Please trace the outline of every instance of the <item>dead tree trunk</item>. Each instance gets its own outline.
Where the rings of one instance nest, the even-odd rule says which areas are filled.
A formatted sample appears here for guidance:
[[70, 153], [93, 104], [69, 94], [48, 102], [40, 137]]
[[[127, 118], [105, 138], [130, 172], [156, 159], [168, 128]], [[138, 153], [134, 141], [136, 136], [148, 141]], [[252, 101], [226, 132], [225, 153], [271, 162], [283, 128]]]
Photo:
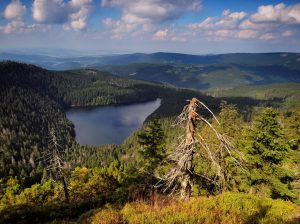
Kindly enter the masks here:
[[67, 184], [66, 180], [64, 176], [62, 176], [62, 180], [64, 191], [66, 202], [67, 203], [69, 204], [70, 203], [69, 194], [67, 186]]
[[65, 200], [69, 205], [70, 201], [69, 194], [67, 186], [67, 180], [66, 182], [65, 172], [66, 164], [64, 160], [64, 147], [60, 144], [59, 137], [56, 133], [55, 129], [53, 127], [50, 131], [50, 137], [49, 150], [44, 159], [46, 159], [45, 160], [47, 164], [47, 169], [51, 171], [55, 172], [56, 176], [57, 179], [61, 179], [65, 196]]
[[185, 137], [183, 141], [179, 144], [174, 152], [169, 156], [170, 160], [174, 162], [174, 167], [162, 180], [166, 182], [162, 184], [166, 186], [165, 190], [172, 188], [171, 194], [179, 187], [180, 188], [181, 198], [185, 200], [189, 199], [192, 193], [193, 171], [194, 168], [193, 163], [193, 158], [196, 140], [195, 138], [196, 126], [196, 122], [198, 115], [196, 111], [199, 105], [198, 104], [199, 101], [195, 98], [194, 98], [188, 102], [190, 103], [185, 106], [182, 112], [177, 119], [177, 124], [182, 124], [180, 123], [186, 122], [185, 127]]
[[[219, 122], [211, 110], [203, 103], [195, 98], [188, 101], [190, 103], [184, 107], [182, 113], [177, 118], [176, 125], [185, 124], [185, 135], [183, 140], [176, 148], [172, 154], [168, 157], [174, 165], [172, 169], [164, 176], [156, 186], [159, 187], [164, 187], [164, 193], [168, 190], [172, 193], [179, 188], [181, 194], [181, 198], [185, 200], [189, 199], [192, 193], [193, 181], [194, 175], [196, 175], [206, 180], [207, 180], [220, 187], [221, 191], [226, 189], [226, 170], [223, 152], [224, 153], [226, 152], [237, 165], [241, 166], [240, 162], [231, 155], [231, 150], [234, 150], [231, 144], [224, 135], [220, 134], [207, 119], [205, 119], [202, 115], [197, 113], [197, 109], [201, 107], [210, 112], [210, 113], [216, 121], [218, 126]], [[193, 159], [196, 147], [204, 149], [203, 155], [205, 155], [212, 163], [212, 164], [216, 169], [216, 178], [211, 178], [204, 175], [194, 174], [194, 168]], [[201, 122], [209, 127], [217, 138], [219, 142], [219, 148], [221, 151], [218, 159], [212, 151], [207, 143], [207, 139], [205, 139], [197, 132], [198, 141], [196, 137], [196, 127], [197, 122]]]
[[194, 147], [195, 139], [196, 123], [197, 115], [196, 111], [197, 107], [197, 102], [196, 98], [193, 98], [190, 102], [187, 109], [187, 118], [186, 129], [186, 137], [185, 141], [184, 150], [186, 153], [186, 160], [184, 161], [184, 165], [182, 168], [182, 172], [183, 174], [181, 182], [181, 198], [187, 200], [189, 199], [192, 193], [193, 168], [193, 161]]
[[151, 206], [154, 206], [155, 202], [155, 194], [154, 179], [154, 174], [151, 178]]

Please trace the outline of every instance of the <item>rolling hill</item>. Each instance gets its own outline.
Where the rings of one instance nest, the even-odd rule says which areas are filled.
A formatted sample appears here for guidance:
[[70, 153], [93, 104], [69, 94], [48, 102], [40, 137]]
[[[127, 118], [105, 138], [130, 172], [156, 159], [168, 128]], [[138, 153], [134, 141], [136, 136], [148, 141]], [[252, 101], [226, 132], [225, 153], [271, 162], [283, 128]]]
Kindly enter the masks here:
[[138, 63], [137, 64], [104, 66], [100, 68], [100, 69], [119, 76], [128, 77], [137, 79], [168, 83], [179, 87], [192, 88], [204, 90], [221, 89], [227, 89], [239, 86], [250, 85], [257, 85], [279, 83], [300, 82], [300, 71], [281, 65], [261, 65], [263, 66], [256, 65], [226, 64], [198, 65], [176, 64], [160, 64]]
[[268, 85], [248, 86], [242, 86], [227, 90], [215, 91], [210, 92], [211, 95], [215, 97], [247, 97], [260, 100], [267, 100], [282, 99], [284, 102], [283, 106], [286, 108], [290, 108], [300, 106], [300, 83], [286, 83], [282, 84], [272, 84]]
[[150, 54], [138, 53], [132, 54], [112, 55], [65, 57], [60, 57], [38, 54], [25, 54], [13, 52], [0, 52], [0, 60], [10, 60], [28, 63], [37, 65], [41, 67], [53, 70], [66, 70], [79, 68], [94, 67], [100, 67], [104, 65], [125, 65], [135, 63], [148, 63], [171, 64], [188, 64], [193, 65], [200, 64], [204, 65], [221, 64], [230, 64], [252, 66], [266, 66], [275, 65], [284, 66], [293, 69], [300, 70], [300, 53], [288, 53], [284, 52], [274, 53], [236, 53], [212, 55], [194, 55], [175, 53], [158, 52]]
[[58, 57], [46, 55], [22, 54], [17, 54], [14, 52], [2, 52], [0, 55], [0, 60], [11, 60], [33, 64], [52, 70], [63, 70], [93, 68], [108, 72], [118, 76], [141, 80], [153, 81], [163, 83], [167, 83], [178, 87], [191, 88], [205, 90], [230, 89], [238, 86], [280, 83], [300, 82], [300, 54], [296, 53], [237, 53], [214, 55], [193, 55], [174, 53], [167, 53], [161, 52], [150, 54], [137, 53], [133, 54], [97, 56], [67, 57]]

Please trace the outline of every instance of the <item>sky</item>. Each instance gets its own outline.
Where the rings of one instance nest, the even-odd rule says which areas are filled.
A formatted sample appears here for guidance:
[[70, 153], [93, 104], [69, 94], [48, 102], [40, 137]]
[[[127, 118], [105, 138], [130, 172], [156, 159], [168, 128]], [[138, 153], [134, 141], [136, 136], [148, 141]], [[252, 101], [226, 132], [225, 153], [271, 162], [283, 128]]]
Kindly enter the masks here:
[[300, 0], [181, 0], [0, 0], [0, 50], [7, 49], [69, 49], [85, 51], [121, 52], [175, 52], [199, 54], [207, 54], [241, 52], [300, 52]]

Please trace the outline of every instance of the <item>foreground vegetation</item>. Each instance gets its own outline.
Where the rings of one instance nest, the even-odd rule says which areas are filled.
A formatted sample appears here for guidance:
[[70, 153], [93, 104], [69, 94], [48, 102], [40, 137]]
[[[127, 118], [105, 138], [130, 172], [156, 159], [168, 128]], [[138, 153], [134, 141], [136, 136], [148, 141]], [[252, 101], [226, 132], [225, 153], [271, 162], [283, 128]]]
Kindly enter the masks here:
[[[90, 223], [109, 223], [110, 219], [118, 223], [156, 223], [158, 219], [165, 223], [258, 223], [298, 223], [299, 213], [299, 177], [299, 125], [299, 109], [295, 110], [286, 117], [280, 115], [275, 111], [269, 108], [258, 114], [254, 122], [249, 123], [245, 122], [234, 107], [229, 105], [223, 107], [218, 117], [221, 125], [217, 128], [227, 135], [244, 156], [242, 168], [235, 166], [230, 156], [218, 157], [218, 163], [223, 164], [222, 169], [225, 179], [219, 179], [215, 174], [216, 167], [210, 161], [202, 147], [197, 146], [194, 171], [201, 176], [195, 178], [193, 182], [193, 197], [190, 202], [177, 201], [176, 196], [169, 198], [160, 190], [155, 194], [154, 201], [151, 195], [151, 186], [153, 179], [147, 173], [152, 172], [157, 176], [161, 176], [170, 169], [171, 162], [160, 162], [156, 158], [162, 158], [162, 154], [156, 155], [151, 152], [151, 148], [157, 148], [161, 151], [163, 144], [166, 155], [173, 150], [178, 141], [177, 134], [183, 132], [178, 127], [174, 127], [169, 120], [161, 120], [161, 125], [157, 127], [157, 120], [145, 126], [139, 133], [132, 136], [119, 146], [106, 146], [92, 150], [87, 148], [70, 152], [69, 162], [71, 166], [68, 181], [68, 188], [71, 201], [67, 204], [64, 197], [63, 185], [45, 173], [41, 182], [28, 187], [21, 179], [12, 177], [2, 179], [1, 190], [0, 213], [5, 223], [26, 222], [43, 222], [56, 220], [67, 222]], [[218, 148], [214, 148], [214, 137], [207, 128], [201, 128], [197, 132], [204, 136], [211, 136], [209, 144], [214, 155], [218, 155]], [[151, 137], [155, 138], [164, 136], [163, 140], [155, 141], [153, 147], [141, 151], [141, 145], [148, 141], [152, 142]], [[161, 130], [166, 134], [155, 137]], [[145, 202], [125, 204], [137, 200]], [[226, 186], [221, 189], [219, 184], [224, 182]], [[244, 173], [243, 169], [249, 170]]]
[[215, 223], [216, 224], [252, 224], [256, 223], [267, 224], [281, 223], [291, 224], [295, 224], [299, 222], [299, 207], [289, 202], [285, 202], [280, 200], [274, 200], [267, 198], [263, 198], [252, 195], [237, 193], [225, 193], [217, 196], [203, 197], [193, 198], [187, 202], [166, 198], [158, 200], [156, 205], [153, 207], [144, 202], [138, 202], [126, 204], [123, 208], [117, 209], [109, 206], [103, 209], [93, 210], [88, 213], [83, 215], [78, 221], [78, 223], [106, 223], [119, 224], [123, 223], [134, 224], [140, 224], [144, 223], [150, 224], [161, 223], [168, 224], [174, 223], [207, 224]]

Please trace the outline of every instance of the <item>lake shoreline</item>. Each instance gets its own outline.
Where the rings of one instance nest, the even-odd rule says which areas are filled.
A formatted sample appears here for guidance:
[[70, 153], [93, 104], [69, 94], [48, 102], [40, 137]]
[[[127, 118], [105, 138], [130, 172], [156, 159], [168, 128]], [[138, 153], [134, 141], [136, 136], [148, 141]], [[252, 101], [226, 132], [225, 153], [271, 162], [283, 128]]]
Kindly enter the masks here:
[[114, 106], [112, 107], [122, 106], [133, 105], [137, 104], [150, 102], [158, 100], [158, 99], [162, 101], [163, 99], [158, 97], [156, 98], [155, 98], [147, 100], [135, 101], [130, 102], [114, 103], [110, 104], [94, 105], [70, 105], [65, 108], [65, 112], [73, 108], [92, 108], [101, 107]]
[[147, 119], [161, 106], [162, 99], [158, 98], [154, 100], [136, 103], [117, 105], [88, 106], [80, 107], [81, 106], [72, 107], [66, 111], [66, 116], [74, 125], [75, 136], [76, 142], [82, 145], [90, 145], [95, 146], [109, 144], [121, 144], [125, 139], [142, 126]]

